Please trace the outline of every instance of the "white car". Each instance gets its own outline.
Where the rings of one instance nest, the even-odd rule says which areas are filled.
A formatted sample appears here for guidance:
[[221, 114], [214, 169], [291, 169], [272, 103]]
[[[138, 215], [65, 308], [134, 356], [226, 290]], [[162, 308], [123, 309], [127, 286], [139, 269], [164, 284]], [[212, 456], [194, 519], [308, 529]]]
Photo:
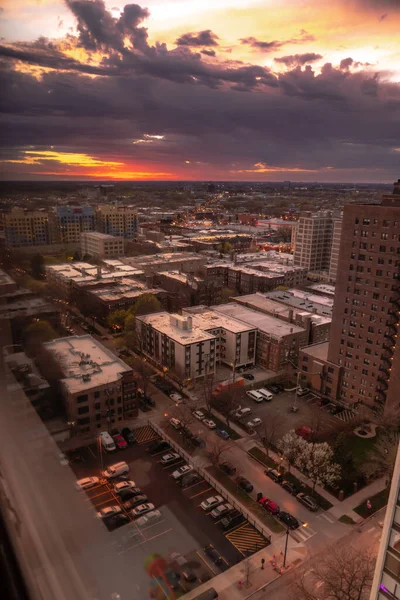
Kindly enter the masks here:
[[112, 506], [103, 508], [98, 512], [97, 513], [97, 517], [103, 519], [113, 516], [117, 514], [122, 513], [122, 509], [117, 505]]
[[211, 510], [215, 508], [220, 504], [224, 502], [224, 499], [219, 495], [215, 496], [212, 496], [208, 498], [199, 505], [201, 506], [202, 510], [207, 511]]
[[162, 516], [160, 511], [158, 510], [154, 510], [152, 511], [147, 513], [147, 514], [140, 517], [136, 520], [136, 525], [140, 526], [138, 527], [143, 527], [147, 525], [150, 525], [158, 521], [161, 517]]
[[87, 477], [76, 481], [75, 485], [77, 490], [86, 490], [91, 488], [99, 484], [99, 478], [97, 477]]
[[200, 421], [201, 421], [205, 419], [205, 416], [203, 412], [199, 410], [197, 410], [193, 412], [194, 417]]
[[209, 429], [215, 429], [216, 427], [216, 425], [214, 421], [210, 419], [204, 419], [203, 422]]
[[140, 505], [132, 510], [131, 513], [132, 517], [135, 519], [141, 516], [154, 510], [155, 508], [154, 504], [150, 503], [146, 503]]
[[251, 412], [252, 412], [250, 408], [245, 407], [240, 409], [235, 413], [235, 417], [239, 419], [240, 419], [251, 414]]
[[171, 418], [169, 421], [169, 422], [176, 430], [180, 429], [182, 425], [180, 420], [175, 418]]
[[192, 471], [193, 471], [193, 467], [190, 465], [184, 465], [172, 473], [172, 477], [176, 480], [178, 480]]
[[122, 490], [130, 489], [136, 486], [135, 482], [131, 480], [127, 481], [122, 481], [116, 484], [114, 484], [114, 491], [116, 494], [120, 494]]
[[232, 511], [233, 511], [233, 506], [228, 503], [227, 504], [223, 504], [219, 506], [218, 506], [213, 510], [212, 510], [210, 514], [212, 518], [216, 519], [223, 516]]
[[169, 396], [174, 402], [178, 404], [182, 403], [183, 399], [183, 397], [177, 392], [172, 392]]
[[252, 420], [248, 422], [247, 423], [247, 427], [251, 429], [252, 429], [260, 425], [261, 425], [262, 421], [261, 419], [256, 417]]
[[254, 401], [258, 403], [264, 402], [264, 397], [259, 391], [255, 390], [250, 390], [245, 392], [247, 396], [251, 398]]
[[175, 462], [180, 459], [180, 455], [177, 453], [168, 453], [161, 458], [161, 464], [166, 465]]

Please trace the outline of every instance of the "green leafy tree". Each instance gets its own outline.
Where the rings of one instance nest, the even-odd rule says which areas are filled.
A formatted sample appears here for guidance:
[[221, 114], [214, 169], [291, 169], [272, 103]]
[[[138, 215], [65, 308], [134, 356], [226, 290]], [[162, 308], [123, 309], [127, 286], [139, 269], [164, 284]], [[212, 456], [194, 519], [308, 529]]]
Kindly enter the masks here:
[[108, 315], [107, 319], [107, 323], [110, 328], [114, 331], [121, 331], [124, 327], [125, 321], [127, 314], [126, 310], [121, 309], [112, 312]]
[[36, 279], [43, 279], [45, 275], [44, 260], [44, 256], [40, 254], [36, 254], [31, 258], [30, 263], [30, 267], [32, 276]]
[[75, 251], [73, 255], [73, 261], [80, 261], [81, 259], [81, 255], [79, 251]]
[[236, 296], [238, 295], [236, 291], [236, 290], [230, 288], [224, 287], [223, 287], [220, 292], [220, 303], [224, 303], [228, 302], [231, 297]]
[[45, 320], [39, 320], [32, 323], [26, 327], [23, 333], [26, 348], [29, 354], [36, 355], [39, 351], [43, 343], [48, 342], [56, 338], [57, 338], [57, 333], [49, 322]]
[[217, 248], [218, 252], [221, 254], [228, 254], [231, 252], [232, 252], [233, 247], [231, 243], [229, 242], [222, 242]]
[[148, 314], [159, 312], [163, 309], [157, 297], [150, 293], [146, 293], [141, 296], [138, 299], [128, 312], [135, 316], [143, 315]]

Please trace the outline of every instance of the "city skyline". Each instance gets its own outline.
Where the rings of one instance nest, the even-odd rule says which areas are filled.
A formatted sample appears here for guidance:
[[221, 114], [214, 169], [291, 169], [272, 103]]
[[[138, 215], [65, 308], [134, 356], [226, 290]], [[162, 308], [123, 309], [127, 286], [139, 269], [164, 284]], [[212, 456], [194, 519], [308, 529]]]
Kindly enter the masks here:
[[396, 36], [400, 22], [400, 2], [387, 0], [333, 0], [328, 11], [315, 0], [278, 2], [251, 0], [244, 9], [238, 0], [224, 0], [217, 3], [171, 0], [167, 4], [154, 0], [138, 5], [119, 0], [46, 0], [40, 3], [32, 0], [3, 0], [0, 15], [2, 38], [0, 45], [2, 86], [1, 119], [4, 133], [0, 160], [3, 179], [12, 180], [209, 180], [236, 181], [366, 182], [387, 183], [397, 178], [400, 155], [399, 107], [400, 103], [400, 45]]

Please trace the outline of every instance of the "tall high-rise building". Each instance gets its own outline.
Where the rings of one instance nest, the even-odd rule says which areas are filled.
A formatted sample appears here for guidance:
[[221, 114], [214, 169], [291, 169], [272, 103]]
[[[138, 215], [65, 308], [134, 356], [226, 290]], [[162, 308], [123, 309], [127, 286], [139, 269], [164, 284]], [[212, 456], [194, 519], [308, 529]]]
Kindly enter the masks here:
[[138, 218], [136, 209], [132, 207], [128, 206], [100, 205], [97, 209], [96, 215], [97, 223], [97, 230], [103, 233], [119, 237], [123, 237], [131, 240], [138, 233]]
[[349, 205], [344, 208], [342, 232], [337, 274], [334, 306], [328, 355], [328, 361], [342, 367], [342, 376], [339, 384], [338, 397], [348, 404], [362, 403], [372, 406], [399, 404], [400, 376], [400, 345], [399, 341], [400, 305], [400, 189], [395, 186], [394, 194], [383, 196], [381, 204], [370, 205]]
[[340, 246], [342, 229], [342, 215], [333, 217], [333, 225], [332, 240], [330, 261], [329, 270], [329, 281], [336, 281], [338, 264]]
[[14, 208], [4, 215], [4, 228], [6, 245], [14, 247], [45, 245], [50, 243], [49, 218], [47, 211], [38, 211], [25, 210], [21, 208]]
[[400, 600], [400, 445], [399, 447], [395, 465], [392, 480], [380, 545], [377, 558], [373, 582], [371, 591], [370, 600]]
[[51, 219], [51, 225], [52, 241], [56, 243], [76, 243], [80, 242], [80, 237], [81, 233], [94, 230], [96, 225], [95, 216], [95, 210], [90, 206], [61, 206], [55, 208], [53, 213], [50, 215]]
[[300, 216], [296, 226], [294, 252], [294, 265], [306, 268], [312, 272], [320, 272], [329, 271], [331, 255], [331, 251], [333, 231], [333, 216], [331, 211], [321, 211], [316, 213], [307, 212]]

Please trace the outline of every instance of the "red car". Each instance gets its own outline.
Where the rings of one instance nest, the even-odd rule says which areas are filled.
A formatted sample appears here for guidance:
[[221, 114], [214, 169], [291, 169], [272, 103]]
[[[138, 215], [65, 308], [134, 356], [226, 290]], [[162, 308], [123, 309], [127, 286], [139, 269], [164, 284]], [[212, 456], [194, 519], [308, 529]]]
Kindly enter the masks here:
[[312, 431], [309, 427], [305, 426], [303, 426], [295, 429], [295, 433], [299, 436], [308, 441], [310, 438], [313, 432]]
[[121, 434], [120, 435], [119, 433], [112, 436], [115, 443], [118, 449], [125, 449], [129, 446], [128, 445], [126, 441]]
[[280, 513], [280, 509], [278, 505], [274, 502], [266, 497], [262, 497], [259, 499], [259, 503], [269, 512], [274, 515], [278, 515]]

